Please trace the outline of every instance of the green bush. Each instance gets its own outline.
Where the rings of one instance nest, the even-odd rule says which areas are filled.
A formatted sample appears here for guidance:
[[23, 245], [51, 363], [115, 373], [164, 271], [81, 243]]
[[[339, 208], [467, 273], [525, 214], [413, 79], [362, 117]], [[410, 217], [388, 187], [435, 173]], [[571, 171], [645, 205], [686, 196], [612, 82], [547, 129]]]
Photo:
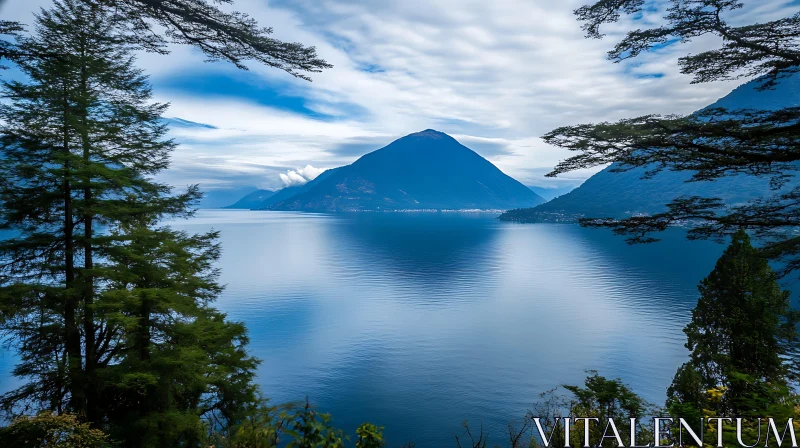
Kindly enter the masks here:
[[88, 423], [80, 423], [75, 416], [70, 414], [58, 415], [49, 412], [45, 412], [32, 417], [24, 416], [16, 419], [8, 426], [0, 428], [0, 447], [27, 448], [98, 448], [110, 446], [107, 440], [107, 436], [101, 431], [90, 427]]

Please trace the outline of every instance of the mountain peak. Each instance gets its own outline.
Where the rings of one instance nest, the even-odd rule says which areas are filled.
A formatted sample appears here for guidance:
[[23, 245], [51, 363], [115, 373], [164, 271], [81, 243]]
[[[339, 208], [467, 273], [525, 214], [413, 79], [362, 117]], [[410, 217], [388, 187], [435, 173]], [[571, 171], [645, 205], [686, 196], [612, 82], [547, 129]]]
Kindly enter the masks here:
[[410, 134], [406, 137], [416, 137], [436, 139], [449, 138], [453, 138], [445, 133], [431, 129], [427, 129], [422, 131]]
[[331, 211], [437, 210], [457, 210], [474, 209], [495, 210], [534, 206], [544, 201], [534, 192], [505, 174], [485, 159], [446, 134], [431, 128], [403, 137], [378, 150], [368, 153], [349, 165], [341, 167], [324, 179], [320, 180], [330, 169], [308, 184], [308, 190], [267, 207], [274, 210]]

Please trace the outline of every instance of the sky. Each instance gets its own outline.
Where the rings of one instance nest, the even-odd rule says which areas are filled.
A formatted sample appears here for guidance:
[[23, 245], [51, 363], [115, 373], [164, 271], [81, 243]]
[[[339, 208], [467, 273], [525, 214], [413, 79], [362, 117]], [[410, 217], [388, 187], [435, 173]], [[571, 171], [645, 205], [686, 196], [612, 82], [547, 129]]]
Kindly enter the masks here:
[[[137, 63], [150, 75], [156, 101], [170, 103], [171, 133], [181, 144], [162, 179], [180, 188], [195, 183], [207, 190], [253, 187], [275, 189], [309, 180], [323, 170], [344, 165], [407, 134], [432, 128], [449, 134], [528, 186], [555, 187], [578, 185], [595, 171], [578, 171], [550, 180], [543, 175], [570, 153], [547, 145], [539, 137], [558, 126], [607, 121], [647, 114], [691, 113], [727, 94], [744, 80], [693, 85], [690, 77], [679, 73], [676, 58], [716, 46], [715, 38], [699, 38], [687, 44], [672, 45], [616, 65], [605, 56], [625, 30], [658, 24], [662, 19], [657, 7], [608, 27], [604, 40], [585, 39], [572, 11], [588, 0], [239, 0], [232, 6], [274, 29], [274, 38], [316, 46], [319, 55], [334, 66], [306, 82], [269, 67], [252, 65], [247, 72], [225, 63], [205, 63], [202, 54], [188, 46], [174, 46], [170, 55], [141, 54]], [[778, 18], [797, 12], [798, 0], [750, 0], [730, 21], [743, 23]], [[0, 18], [31, 23], [32, 12], [48, 5], [49, 0], [8, 0], [0, 5]], [[650, 0], [655, 6], [668, 0]]]

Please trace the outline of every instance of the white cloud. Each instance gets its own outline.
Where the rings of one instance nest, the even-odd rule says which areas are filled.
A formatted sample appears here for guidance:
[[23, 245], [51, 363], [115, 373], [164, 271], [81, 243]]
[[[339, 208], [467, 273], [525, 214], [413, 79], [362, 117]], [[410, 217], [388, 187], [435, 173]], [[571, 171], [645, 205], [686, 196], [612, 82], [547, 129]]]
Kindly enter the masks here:
[[[313, 76], [313, 84], [294, 79], [279, 70], [260, 66], [251, 67], [264, 85], [277, 86], [278, 94], [304, 98], [305, 108], [337, 118], [328, 121], [260, 104], [248, 98], [190, 94], [180, 90], [155, 89], [160, 99], [172, 103], [169, 115], [213, 125], [219, 129], [174, 130], [182, 146], [176, 153], [172, 171], [164, 176], [178, 184], [241, 178], [243, 183], [278, 188], [280, 176], [299, 166], [336, 166], [352, 162], [359, 154], [378, 148], [403, 135], [429, 128], [447, 132], [482, 153], [502, 170], [526, 183], [540, 185], [555, 181], [542, 176], [568, 153], [545, 144], [539, 137], [556, 126], [603, 121], [653, 113], [689, 113], [710, 104], [733, 89], [740, 82], [690, 83], [691, 77], [678, 73], [677, 58], [688, 53], [697, 53], [718, 43], [714, 38], [703, 38], [643, 55], [635, 60], [614, 64], [604, 58], [625, 30], [658, 24], [662, 14], [646, 13], [636, 24], [627, 19], [608, 27], [605, 40], [586, 40], [571, 11], [590, 0], [386, 0], [271, 0], [258, 2], [238, 2], [232, 7], [249, 13], [263, 25], [275, 27], [275, 38], [317, 46], [318, 53], [335, 67]], [[203, 55], [184, 47], [171, 56], [143, 55], [139, 63], [159, 81], [179, 73], [200, 77], [212, 72], [243, 76], [228, 64], [202, 64]], [[767, 20], [797, 12], [792, 0], [748, 0], [749, 7], [737, 12], [733, 20]], [[18, 18], [29, 3], [11, 0], [3, 10]], [[579, 182], [592, 172], [577, 172], [559, 182]]]
[[170, 132], [181, 144], [174, 153], [172, 166], [161, 175], [161, 179], [174, 185], [201, 184], [216, 184], [221, 179], [240, 185], [252, 185], [267, 189], [281, 188], [285, 185], [279, 174], [307, 165], [333, 167], [351, 163], [353, 155], [341, 156], [330, 151], [334, 148], [345, 143], [366, 140], [374, 143], [374, 149], [389, 143], [393, 136], [363, 129], [360, 123], [351, 121], [326, 122], [232, 98], [205, 98], [188, 96], [173, 92], [163, 92], [156, 100], [172, 102], [169, 114], [194, 122], [214, 125], [216, 129], [194, 127], [174, 128]]
[[285, 173], [280, 173], [280, 178], [283, 182], [285, 186], [291, 186], [302, 185], [314, 179], [325, 170], [324, 169], [316, 168], [310, 165], [306, 165], [306, 167], [298, 170], [289, 170]]
[[316, 168], [310, 165], [306, 165], [306, 167], [297, 171], [299, 174], [310, 181], [313, 180], [326, 170], [323, 168]]

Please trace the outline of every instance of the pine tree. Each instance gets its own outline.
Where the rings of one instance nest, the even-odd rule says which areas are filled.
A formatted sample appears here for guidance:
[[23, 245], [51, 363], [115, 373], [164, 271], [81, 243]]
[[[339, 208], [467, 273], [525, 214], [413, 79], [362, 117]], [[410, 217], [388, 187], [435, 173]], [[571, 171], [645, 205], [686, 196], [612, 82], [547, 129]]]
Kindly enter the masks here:
[[781, 290], [775, 273], [757, 249], [753, 247], [747, 234], [741, 230], [733, 236], [731, 243], [718, 261], [713, 271], [699, 285], [700, 298], [693, 312], [691, 321], [684, 330], [688, 338], [686, 346], [691, 352], [691, 361], [679, 369], [669, 391], [668, 406], [680, 406], [684, 413], [691, 409], [699, 411], [707, 407], [706, 391], [713, 389], [725, 391], [717, 410], [721, 412], [734, 412], [737, 416], [753, 410], [740, 407], [754, 393], [754, 385], [787, 386], [792, 378], [793, 355], [798, 338], [797, 328], [797, 312], [791, 308], [789, 292]]
[[182, 446], [198, 440], [207, 427], [222, 429], [235, 423], [256, 396], [251, 381], [256, 362], [245, 353], [246, 331], [242, 325], [230, 322], [210, 305], [220, 290], [213, 265], [219, 253], [214, 234], [190, 235], [157, 226], [162, 217], [190, 216], [198, 193], [196, 186], [178, 196], [151, 177], [167, 167], [174, 142], [164, 137], [167, 130], [160, 116], [167, 106], [151, 102], [148, 80], [134, 65], [133, 52], [142, 42], [132, 38], [105, 8], [90, 7], [78, 0], [61, 0], [37, 16], [35, 35], [19, 37], [19, 49], [32, 55], [48, 52], [59, 55], [27, 58], [18, 63], [27, 80], [2, 83], [9, 102], [0, 105], [0, 178], [0, 228], [16, 235], [0, 243], [0, 293], [2, 317], [0, 326], [21, 356], [14, 373], [29, 380], [26, 385], [1, 397], [5, 410], [12, 415], [37, 410], [75, 413], [82, 419], [124, 438], [127, 446]]
[[169, 229], [138, 225], [125, 231], [126, 244], [117, 246], [109, 256], [113, 270], [107, 277], [111, 283], [98, 304], [107, 318], [107, 325], [126, 329], [120, 333], [118, 363], [110, 366], [101, 372], [102, 396], [112, 437], [126, 441], [128, 446], [175, 447], [178, 441], [198, 441], [209, 427], [223, 432], [242, 420], [257, 397], [252, 381], [257, 362], [246, 354], [246, 330], [241, 324], [227, 322], [224, 315], [211, 307], [210, 303], [220, 290], [212, 264], [220, 253], [215, 234], [191, 235]]
[[[87, 395], [86, 384], [96, 364], [106, 362], [105, 353], [96, 353], [93, 305], [96, 284], [94, 260], [104, 254], [95, 252], [110, 240], [95, 230], [97, 225], [111, 225], [128, 213], [151, 213], [154, 207], [167, 207], [176, 200], [166, 197], [169, 189], [143, 177], [166, 167], [173, 142], [162, 138], [167, 129], [158, 121], [164, 105], [147, 103], [150, 93], [144, 76], [132, 66], [133, 59], [123, 41], [106, 33], [115, 26], [102, 13], [68, 2], [58, 2], [52, 10], [43, 10], [37, 17], [35, 36], [21, 38], [21, 48], [32, 53], [48, 50], [57, 52], [60, 56], [26, 60], [18, 65], [30, 81], [4, 82], [4, 89], [11, 102], [0, 109], [0, 115], [5, 121], [0, 139], [4, 161], [0, 199], [3, 203], [2, 225], [19, 235], [0, 244], [0, 252], [7, 261], [4, 265], [6, 290], [24, 285], [30, 289], [23, 295], [12, 292], [12, 299], [24, 297], [36, 301], [43, 299], [55, 306], [55, 312], [63, 315], [63, 361], [68, 372], [65, 391], [69, 396], [69, 408], [80, 414], [90, 413], [94, 398]], [[27, 309], [19, 304], [10, 311]], [[60, 398], [50, 397], [50, 401], [60, 402]]]

